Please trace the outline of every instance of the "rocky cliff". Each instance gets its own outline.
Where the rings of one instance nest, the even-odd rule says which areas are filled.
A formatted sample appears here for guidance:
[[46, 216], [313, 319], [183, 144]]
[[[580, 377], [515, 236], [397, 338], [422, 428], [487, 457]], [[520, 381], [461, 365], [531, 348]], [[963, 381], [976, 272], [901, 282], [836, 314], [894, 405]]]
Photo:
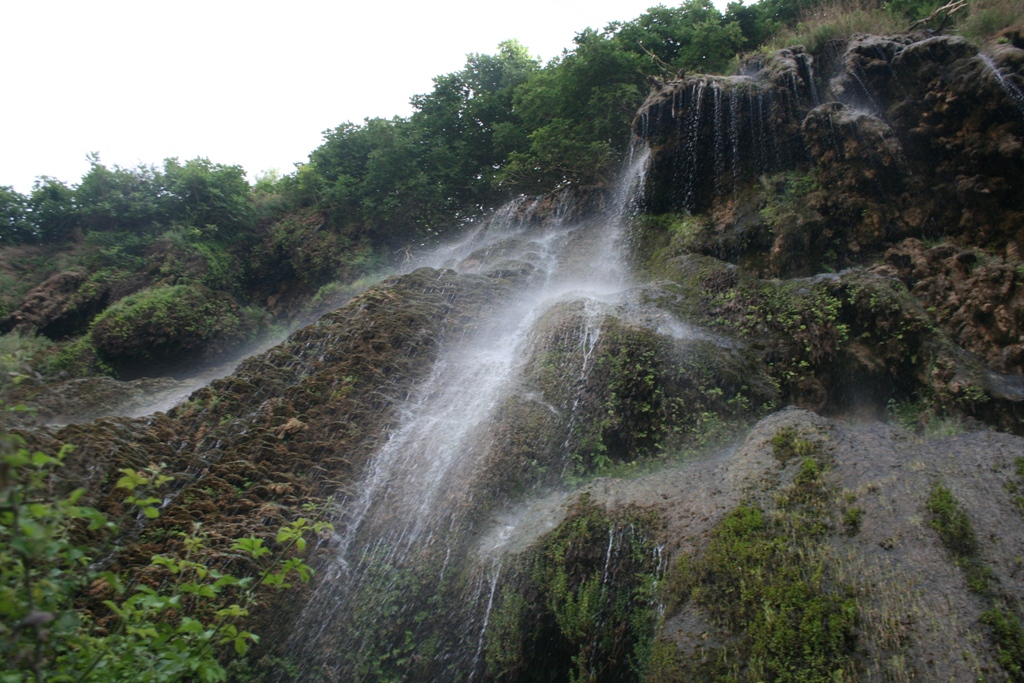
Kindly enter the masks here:
[[[137, 570], [156, 552], [181, 552], [179, 533], [200, 521], [209, 538], [206, 564], [232, 567], [231, 539], [251, 534], [269, 541], [277, 524], [328, 501], [339, 531], [308, 552], [320, 575], [295, 601], [267, 593], [250, 626], [265, 635], [244, 680], [629, 681], [1021, 680], [1024, 609], [1019, 551], [1024, 535], [1024, 293], [1024, 208], [1024, 49], [1020, 32], [1009, 31], [984, 51], [950, 35], [857, 36], [813, 55], [798, 47], [744, 62], [739, 76], [697, 76], [661, 85], [637, 114], [634, 133], [650, 150], [640, 202], [604, 197], [521, 200], [427, 267], [387, 279], [162, 414], [22, 431], [27, 441], [47, 451], [76, 444], [65, 480], [88, 483], [94, 503], [117, 512], [125, 494], [113, 488], [117, 469], [162, 462], [175, 478], [159, 519], [132, 521], [111, 569]], [[101, 585], [88, 598], [100, 623], [110, 622]], [[450, 392], [458, 367], [475, 369], [462, 391]], [[629, 255], [632, 276], [619, 276], [621, 264], [605, 252]], [[161, 571], [150, 568], [139, 579], [159, 584]], [[500, 374], [492, 393], [472, 393]]]

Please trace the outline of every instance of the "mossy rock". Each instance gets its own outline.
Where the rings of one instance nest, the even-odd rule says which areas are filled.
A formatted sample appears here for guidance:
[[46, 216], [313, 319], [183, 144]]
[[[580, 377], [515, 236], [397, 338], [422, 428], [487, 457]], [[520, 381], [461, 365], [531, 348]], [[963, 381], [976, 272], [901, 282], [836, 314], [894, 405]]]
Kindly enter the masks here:
[[123, 375], [139, 374], [154, 365], [167, 367], [198, 358], [212, 358], [254, 333], [254, 326], [240, 306], [228, 295], [196, 284], [147, 289], [124, 298], [97, 316], [91, 330], [92, 342], [97, 354]]
[[36, 370], [46, 377], [57, 377], [84, 378], [102, 376], [112, 376], [116, 373], [111, 366], [99, 357], [92, 340], [92, 335], [88, 333], [75, 339], [61, 342], [52, 345], [36, 364]]
[[502, 577], [502, 589], [495, 598], [485, 637], [486, 680], [554, 682], [570, 680], [612, 683], [639, 682], [658, 621], [656, 587], [662, 574], [658, 536], [660, 521], [655, 512], [636, 507], [610, 511], [594, 504], [585, 493], [572, 504], [565, 519], [513, 563]]
[[682, 319], [747, 344], [780, 389], [781, 401], [828, 413], [869, 407], [882, 416], [888, 402], [925, 399], [946, 414], [969, 415], [1013, 431], [1019, 431], [1024, 391], [1015, 377], [987, 371], [981, 361], [959, 347], [901, 281], [888, 276], [887, 269], [851, 269], [840, 274], [824, 273], [812, 277], [783, 280], [757, 278], [741, 268], [708, 256], [685, 254], [651, 259], [650, 270], [668, 280], [650, 294], [657, 304]]
[[511, 442], [528, 444], [534, 466], [577, 477], [611, 473], [619, 465], [639, 466], [643, 462], [710, 439], [714, 431], [725, 422], [752, 419], [777, 400], [777, 389], [759, 358], [744, 345], [682, 322], [651, 304], [661, 290], [638, 290], [617, 306], [582, 300], [560, 303], [548, 311], [535, 327], [535, 349], [526, 364], [524, 395], [534, 404], [531, 411], [503, 412], [503, 433], [517, 435]]
[[105, 269], [90, 274], [81, 268], [75, 268], [52, 276], [28, 292], [20, 307], [0, 322], [0, 331], [35, 329], [51, 339], [63, 339], [83, 333], [93, 316], [102, 310], [112, 298], [111, 283], [124, 276], [122, 272]]

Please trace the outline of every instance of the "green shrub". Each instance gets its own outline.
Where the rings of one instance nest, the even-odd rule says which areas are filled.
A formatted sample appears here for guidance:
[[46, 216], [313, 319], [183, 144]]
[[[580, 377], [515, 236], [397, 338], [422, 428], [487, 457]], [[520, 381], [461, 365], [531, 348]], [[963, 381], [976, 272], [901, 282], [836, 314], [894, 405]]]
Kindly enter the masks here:
[[843, 513], [842, 520], [844, 528], [847, 534], [851, 536], [856, 535], [860, 529], [863, 517], [863, 511], [859, 506], [854, 506], [846, 509]]
[[1024, 681], [1024, 630], [1016, 617], [999, 607], [986, 610], [980, 617], [980, 621], [990, 627], [997, 652], [997, 658], [1001, 667], [1008, 673], [1013, 681]]
[[[683, 555], [665, 579], [663, 595], [667, 618], [678, 612], [682, 606], [691, 605], [723, 632], [726, 644], [716, 653], [699, 646], [693, 657], [671, 653], [669, 641], [654, 643], [648, 680], [671, 683], [696, 680], [813, 683], [853, 679], [858, 606], [850, 588], [839, 581], [837, 561], [829, 548], [834, 490], [823, 477], [823, 462], [805, 455], [791, 485], [778, 492], [778, 506], [769, 513], [751, 502], [739, 504], [714, 529], [708, 546], [700, 555]], [[791, 444], [797, 433], [780, 429], [786, 443]]]
[[32, 371], [31, 363], [51, 346], [51, 342], [47, 338], [33, 334], [22, 334], [16, 330], [0, 336], [0, 390], [11, 384], [15, 384]]
[[585, 494], [570, 508], [568, 517], [525, 557], [518, 570], [524, 572], [520, 582], [509, 579], [496, 604], [486, 634], [486, 658], [489, 676], [496, 680], [574, 681], [596, 683], [630, 683], [642, 680], [657, 622], [657, 587], [660, 576], [660, 553], [654, 536], [659, 523], [656, 513], [629, 508], [612, 514], [597, 506]]
[[158, 259], [160, 281], [170, 284], [194, 284], [203, 285], [215, 290], [234, 292], [239, 289], [242, 276], [242, 264], [227, 246], [220, 242], [203, 239], [201, 235], [179, 226], [167, 232], [153, 245], [154, 257]]
[[944, 415], [941, 407], [934, 400], [923, 399], [916, 401], [889, 401], [888, 408], [893, 420], [902, 427], [926, 439], [944, 438], [962, 433], [964, 429], [961, 421], [957, 417]]
[[[329, 531], [329, 523], [299, 518], [281, 527], [272, 546], [253, 536], [234, 540], [235, 564], [250, 576], [238, 577], [212, 569], [204, 562], [205, 544], [198, 525], [183, 539], [184, 555], [155, 555], [148, 570], [167, 577], [157, 588], [135, 578], [100, 571], [92, 561], [111, 552], [120, 527], [97, 509], [80, 504], [87, 491], [79, 488], [65, 494], [55, 493], [56, 475], [71, 447], [65, 445], [57, 455], [30, 451], [19, 437], [0, 434], [0, 616], [0, 679], [5, 683], [56, 681], [165, 683], [190, 679], [210, 683], [227, 680], [222, 658], [245, 655], [249, 642], [258, 642], [257, 636], [238, 627], [254, 603], [259, 586], [291, 587], [290, 580], [308, 581], [312, 570], [294, 554], [305, 549], [307, 535]], [[122, 469], [115, 488], [123, 490], [124, 521], [159, 517], [160, 489], [172, 479], [155, 466], [142, 470]], [[102, 586], [111, 597], [101, 603], [112, 616], [102, 630], [92, 621], [95, 615], [80, 604], [83, 590]]]
[[770, 441], [773, 448], [773, 455], [780, 463], [784, 464], [794, 457], [806, 458], [812, 454], [816, 449], [815, 443], [803, 438], [798, 430], [790, 425], [779, 429], [772, 437]]
[[181, 361], [201, 354], [210, 356], [232, 344], [241, 341], [254, 332], [252, 325], [240, 308], [228, 295], [195, 284], [147, 289], [121, 299], [96, 317], [91, 330], [92, 342], [100, 357], [120, 369], [137, 361], [152, 360], [167, 362]]
[[806, 682], [832, 680], [836, 672], [851, 670], [857, 619], [857, 603], [836, 586], [828, 564], [822, 555], [813, 551], [813, 534], [801, 533], [798, 521], [796, 538], [786, 528], [796, 517], [768, 520], [760, 509], [751, 505], [740, 505], [727, 516], [716, 529], [707, 552], [683, 570], [688, 577], [682, 583], [690, 586], [690, 599], [709, 613], [716, 624], [742, 637], [730, 646], [732, 657], [749, 665], [749, 680]]
[[926, 507], [932, 516], [930, 524], [937, 531], [944, 546], [956, 556], [967, 557], [975, 555], [978, 549], [977, 542], [970, 520], [948, 488], [940, 484], [936, 484], [933, 488]]
[[37, 366], [37, 370], [45, 375], [53, 376], [65, 373], [73, 378], [80, 378], [96, 376], [114, 376], [115, 372], [111, 366], [98, 357], [90, 333], [71, 341], [60, 342], [52, 346], [50, 353], [41, 358]]

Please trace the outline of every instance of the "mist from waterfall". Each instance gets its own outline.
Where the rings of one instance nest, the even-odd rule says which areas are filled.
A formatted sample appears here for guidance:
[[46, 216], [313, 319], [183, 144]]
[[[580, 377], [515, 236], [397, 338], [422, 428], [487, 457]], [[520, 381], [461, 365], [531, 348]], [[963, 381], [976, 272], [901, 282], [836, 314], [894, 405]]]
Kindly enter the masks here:
[[[410, 395], [390, 429], [386, 443], [374, 455], [352, 493], [336, 501], [335, 535], [330, 542], [331, 562], [321, 570], [312, 596], [290, 637], [287, 650], [301, 653], [299, 680], [327, 672], [341, 680], [358, 680], [373, 667], [358, 655], [380, 646], [361, 634], [358, 624], [379, 619], [403, 619], [414, 625], [422, 617], [408, 612], [423, 606], [413, 599], [394, 605], [388, 598], [417, 570], [433, 563], [438, 587], [453, 567], [476, 562], [483, 522], [501, 496], [473, 482], [481, 476], [481, 456], [487, 449], [497, 408], [521, 387], [518, 380], [531, 350], [535, 325], [552, 307], [570, 302], [583, 306], [580, 352], [584, 374], [587, 370], [587, 356], [598, 339], [604, 307], [613, 305], [632, 284], [626, 259], [630, 216], [636, 212], [648, 156], [645, 149], [636, 151], [606, 211], [577, 222], [565, 220], [574, 198], [566, 192], [545, 222], [536, 220], [537, 199], [518, 198], [471, 228], [462, 240], [442, 247], [410, 264], [412, 268], [430, 266], [443, 278], [447, 270], [484, 274], [505, 268], [529, 271], [528, 285], [463, 337], [450, 341], [428, 377]], [[442, 608], [459, 613], [460, 632], [441, 635], [436, 657], [449, 659], [445, 669], [472, 678], [482, 665], [483, 638], [501, 568], [497, 553], [480, 553], [476, 578], [457, 590], [462, 600]], [[493, 552], [508, 539], [490, 544]], [[347, 649], [340, 658], [334, 648]]]

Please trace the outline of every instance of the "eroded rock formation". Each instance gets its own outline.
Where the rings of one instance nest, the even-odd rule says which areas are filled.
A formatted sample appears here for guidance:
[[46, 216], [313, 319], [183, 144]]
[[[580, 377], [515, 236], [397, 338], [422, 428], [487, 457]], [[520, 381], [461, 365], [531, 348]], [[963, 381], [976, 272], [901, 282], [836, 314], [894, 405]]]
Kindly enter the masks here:
[[697, 214], [742, 200], [742, 186], [761, 175], [783, 170], [814, 168], [830, 196], [816, 197], [810, 206], [827, 219], [839, 247], [835, 265], [854, 263], [900, 237], [955, 237], [971, 244], [1019, 251], [1024, 177], [1024, 114], [1019, 97], [1024, 53], [1010, 38], [983, 52], [960, 37], [919, 35], [886, 37], [859, 36], [812, 57], [787, 49], [751, 66], [752, 76], [723, 78], [693, 77], [670, 84], [650, 97], [634, 122], [634, 132], [653, 146], [649, 184], [652, 211], [682, 210]]

